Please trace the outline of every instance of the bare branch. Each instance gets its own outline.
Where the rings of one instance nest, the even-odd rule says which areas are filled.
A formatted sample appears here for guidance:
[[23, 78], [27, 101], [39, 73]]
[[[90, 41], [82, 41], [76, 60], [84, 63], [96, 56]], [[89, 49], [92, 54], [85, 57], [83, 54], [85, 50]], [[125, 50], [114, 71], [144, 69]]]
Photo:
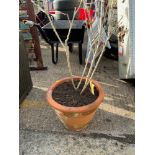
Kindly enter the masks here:
[[[70, 76], [72, 77], [72, 75], [71, 64], [70, 66], [69, 56], [69, 52], [68, 48], [67, 43], [70, 33], [73, 23], [73, 21], [78, 10], [75, 11], [74, 14], [72, 21], [72, 24], [70, 24], [69, 32], [68, 33], [66, 41], [65, 39], [65, 44], [63, 43], [61, 39], [54, 26], [53, 22], [50, 17], [48, 13], [49, 12], [44, 11], [41, 7], [32, 0], [31, 1], [34, 5], [38, 7], [38, 9], [44, 12], [47, 16], [49, 20], [52, 27], [52, 28], [61, 44], [65, 50], [66, 54], [68, 67]], [[75, 85], [73, 79], [74, 78], [72, 78], [72, 83], [75, 90]], [[80, 4], [78, 8], [80, 8], [80, 7], [82, 0], [81, 0]]]
[[[108, 40], [109, 40], [111, 36], [111, 31], [110, 33], [111, 28], [110, 30], [111, 26], [110, 28], [111, 24], [111, 17], [113, 12], [111, 10], [110, 15], [110, 20], [109, 24], [110, 22], [108, 29], [108, 37], [104, 45], [99, 57], [93, 71], [91, 75], [91, 77], [90, 74], [89, 74], [91, 71], [88, 73], [87, 78], [85, 82], [85, 84], [82, 89], [81, 94], [84, 92], [82, 91], [84, 91], [91, 80], [96, 70], [96, 68], [97, 68], [103, 54], [105, 50], [106, 44], [107, 46]], [[113, 1], [112, 0], [111, 7], [113, 5]], [[95, 53], [93, 58], [94, 58], [96, 53]], [[91, 65], [93, 64], [93, 61], [92, 64]], [[91, 66], [90, 67], [91, 70]], [[89, 75], [90, 77], [89, 79]]]
[[[89, 22], [91, 23], [87, 23], [87, 18], [86, 18], [85, 19], [86, 23], [89, 24], [89, 28], [86, 26], [88, 34], [88, 38], [90, 45], [89, 49], [87, 49], [88, 55], [86, 63], [80, 80], [76, 88], [75, 85], [73, 78], [71, 78], [73, 86], [75, 90], [78, 89], [81, 83], [82, 79], [85, 74], [88, 63], [88, 61], [93, 51], [93, 58], [90, 67], [86, 76], [85, 84], [82, 89], [81, 92], [82, 93], [85, 89], [89, 83], [93, 76], [96, 70], [107, 45], [109, 40], [111, 36], [111, 15], [113, 12], [113, 10], [111, 11], [109, 16], [110, 20], [108, 28], [108, 36], [105, 42], [104, 43], [102, 50], [100, 49], [101, 45], [101, 41], [102, 41], [101, 37], [105, 35], [104, 26], [107, 14], [108, 14], [108, 7], [105, 8], [105, 13], [103, 11], [103, 7], [104, 0], [96, 0], [97, 3], [98, 1], [99, 10], [102, 10], [99, 12], [98, 10], [98, 15], [100, 15], [97, 27], [97, 33], [92, 31], [94, 30], [93, 29], [91, 21]], [[66, 15], [69, 22], [69, 28], [66, 40], [64, 44], [61, 39], [54, 26], [53, 22], [50, 17], [47, 11], [45, 11], [37, 4], [32, 0], [31, 0], [34, 5], [35, 5], [42, 11], [46, 14], [49, 20], [52, 27], [52, 28], [61, 44], [64, 49], [66, 54], [67, 62], [68, 67], [70, 76], [73, 77], [72, 70], [70, 62], [70, 55], [68, 45], [67, 46], [68, 42], [71, 32], [71, 28], [72, 29], [75, 17], [81, 6], [82, 2], [86, 11], [85, 12], [84, 10], [85, 16], [85, 17], [87, 16], [86, 13], [87, 11], [88, 15], [88, 21], [91, 20], [90, 11], [87, 6], [87, 2], [86, 4], [85, 0], [81, 0], [79, 5], [77, 9], [75, 8], [72, 19], [72, 21], [70, 21], [68, 14], [65, 14], [61, 12], [62, 14]], [[98, 58], [94, 68], [93, 70], [93, 65], [97, 56]], [[113, 0], [112, 1], [111, 6], [113, 6]], [[103, 18], [103, 13], [104, 13], [104, 17]], [[91, 3], [95, 3], [93, 2], [91, 1]]]
[[[99, 37], [95, 38], [97, 40], [95, 42], [97, 43], [95, 51], [93, 55], [93, 58], [89, 69], [88, 73], [86, 77], [87, 77], [85, 81], [85, 83], [82, 90], [82, 92], [84, 88], [85, 90], [85, 87], [91, 74], [91, 72], [93, 68], [94, 63], [96, 56], [97, 52], [99, 52], [99, 49], [98, 51], [100, 44], [101, 40], [101, 36], [106, 34], [103, 34], [102, 23], [103, 11], [102, 6], [103, 8], [103, 3], [102, 1], [100, 7], [101, 12], [100, 14], [99, 10], [97, 11], [99, 12], [95, 12], [99, 15], [96, 15], [100, 17], [99, 22], [98, 29], [98, 33], [97, 33]], [[92, 48], [91, 50], [93, 50]], [[98, 8], [97, 9], [100, 9]]]

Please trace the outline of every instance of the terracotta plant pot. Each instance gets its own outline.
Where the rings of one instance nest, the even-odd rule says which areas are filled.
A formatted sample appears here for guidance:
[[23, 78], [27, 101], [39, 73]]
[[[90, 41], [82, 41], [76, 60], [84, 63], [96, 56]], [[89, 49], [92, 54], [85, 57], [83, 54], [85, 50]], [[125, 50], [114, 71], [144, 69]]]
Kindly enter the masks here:
[[[55, 82], [56, 83], [52, 84], [47, 93], [47, 98], [49, 105], [51, 105], [53, 109], [54, 109], [60, 120], [64, 125], [66, 128], [71, 130], [78, 131], [86, 127], [87, 127], [88, 124], [92, 119], [97, 109], [102, 102], [103, 102], [104, 98], [104, 93], [102, 88], [98, 82], [94, 80], [92, 80], [92, 81], [95, 86], [97, 90], [99, 95], [95, 101], [94, 102], [84, 106], [76, 107], [69, 107], [62, 105], [58, 103], [53, 99], [52, 94], [55, 88], [63, 83], [71, 80], [70, 76], [69, 78], [65, 78]], [[74, 80], [78, 80], [81, 78], [79, 77], [74, 77]], [[83, 78], [84, 81], [87, 78]]]

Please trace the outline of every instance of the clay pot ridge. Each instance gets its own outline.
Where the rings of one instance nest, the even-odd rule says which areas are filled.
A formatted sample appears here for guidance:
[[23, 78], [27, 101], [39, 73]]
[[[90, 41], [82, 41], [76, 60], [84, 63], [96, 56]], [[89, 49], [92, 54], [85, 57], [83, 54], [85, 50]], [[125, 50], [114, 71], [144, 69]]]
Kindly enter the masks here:
[[[98, 81], [92, 80], [92, 82], [95, 86], [99, 94], [97, 99], [93, 102], [87, 105], [79, 107], [69, 107], [62, 105], [58, 103], [53, 99], [52, 94], [55, 88], [61, 84], [65, 82], [72, 80], [70, 79], [72, 78], [68, 77], [57, 81], [53, 84], [52, 85], [48, 90], [47, 97], [48, 103], [53, 107], [58, 110], [60, 110], [64, 112], [85, 112], [93, 110], [94, 108], [98, 106], [103, 102], [104, 98], [105, 94], [104, 96], [103, 90], [99, 83], [97, 82]], [[78, 80], [81, 78], [79, 77], [74, 77], [74, 80]], [[87, 79], [84, 76], [83, 80]]]

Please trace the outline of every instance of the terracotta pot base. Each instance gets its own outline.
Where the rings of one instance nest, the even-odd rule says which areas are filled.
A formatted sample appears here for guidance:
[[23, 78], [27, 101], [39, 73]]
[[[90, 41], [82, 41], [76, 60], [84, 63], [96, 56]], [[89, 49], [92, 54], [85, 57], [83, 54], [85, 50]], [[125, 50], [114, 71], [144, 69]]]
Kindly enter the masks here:
[[[53, 90], [59, 85], [64, 82], [72, 80], [71, 79], [70, 77], [58, 81], [53, 84], [49, 89], [47, 93], [47, 98], [48, 102], [52, 107], [55, 111], [57, 115], [60, 120], [64, 125], [67, 129], [75, 131], [79, 131], [87, 127], [91, 120], [92, 120], [95, 113], [99, 105], [103, 102], [104, 98], [104, 93], [101, 86], [100, 85], [97, 81], [93, 80], [92, 81], [94, 84], [99, 93], [99, 95], [95, 102], [89, 104], [84, 106], [78, 107], [68, 107], [60, 104], [55, 101], [52, 97]], [[78, 80], [81, 78], [79, 77], [74, 77], [74, 80]], [[87, 78], [83, 78], [84, 81]]]

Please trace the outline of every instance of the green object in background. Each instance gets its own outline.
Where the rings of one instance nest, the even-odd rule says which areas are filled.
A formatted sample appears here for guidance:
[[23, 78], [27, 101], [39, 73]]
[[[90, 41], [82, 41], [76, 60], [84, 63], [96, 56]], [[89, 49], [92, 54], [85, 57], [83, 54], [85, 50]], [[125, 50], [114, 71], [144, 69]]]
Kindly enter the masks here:
[[32, 35], [28, 32], [26, 33], [22, 33], [24, 40], [32, 40]]
[[29, 30], [30, 27], [28, 27], [30, 26], [23, 23], [19, 23], [19, 29], [22, 30]]

